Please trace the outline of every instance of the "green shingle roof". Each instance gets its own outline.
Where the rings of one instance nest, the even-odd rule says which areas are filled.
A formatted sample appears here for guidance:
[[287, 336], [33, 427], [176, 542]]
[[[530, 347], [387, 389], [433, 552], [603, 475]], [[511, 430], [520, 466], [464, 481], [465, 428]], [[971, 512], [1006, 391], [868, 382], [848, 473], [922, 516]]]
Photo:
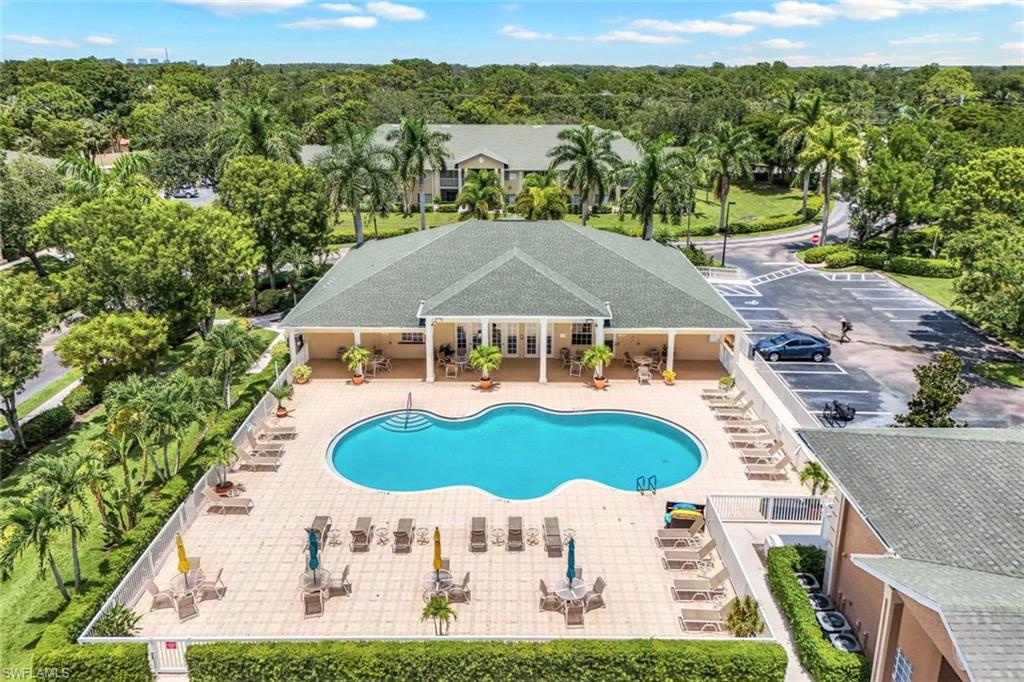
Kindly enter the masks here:
[[688, 329], [734, 330], [748, 327], [742, 319], [676, 248], [557, 221], [469, 221], [403, 236], [368, 242], [341, 259], [285, 318], [283, 326], [295, 328], [414, 327], [421, 324], [420, 315], [443, 317], [472, 316], [536, 316], [588, 318], [610, 317], [608, 329]]

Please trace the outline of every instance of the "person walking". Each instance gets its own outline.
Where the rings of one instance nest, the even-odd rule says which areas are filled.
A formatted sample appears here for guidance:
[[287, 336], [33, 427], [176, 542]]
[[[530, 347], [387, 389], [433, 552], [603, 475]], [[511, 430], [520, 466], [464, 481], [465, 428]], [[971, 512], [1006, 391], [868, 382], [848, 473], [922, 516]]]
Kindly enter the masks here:
[[852, 331], [853, 327], [851, 323], [847, 321], [845, 317], [841, 315], [840, 320], [841, 332], [839, 340], [839, 343], [845, 343], [850, 341], [849, 332]]

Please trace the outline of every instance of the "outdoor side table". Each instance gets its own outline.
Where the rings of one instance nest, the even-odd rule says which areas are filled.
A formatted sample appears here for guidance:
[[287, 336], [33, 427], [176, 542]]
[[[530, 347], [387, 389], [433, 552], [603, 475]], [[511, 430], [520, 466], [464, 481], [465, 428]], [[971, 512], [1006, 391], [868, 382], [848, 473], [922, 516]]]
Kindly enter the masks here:
[[587, 593], [587, 589], [584, 581], [578, 578], [573, 579], [571, 586], [567, 579], [563, 577], [556, 583], [555, 590], [555, 594], [566, 602], [581, 601]]
[[539, 529], [532, 527], [526, 530], [526, 538], [527, 544], [532, 545], [537, 545], [539, 542]]
[[449, 588], [454, 584], [453, 575], [450, 570], [444, 569], [437, 571], [431, 570], [423, 576], [422, 583], [429, 595], [445, 594]]
[[424, 545], [429, 543], [429, 529], [426, 527], [421, 527], [416, 529], [415, 533], [417, 541], [417, 544]]
[[202, 569], [190, 569], [186, 575], [179, 573], [172, 577], [170, 583], [172, 592], [177, 595], [181, 595], [193, 592], [201, 585], [204, 579], [204, 573]]
[[377, 544], [381, 545], [385, 545], [389, 544], [390, 540], [389, 533], [390, 535], [390, 530], [386, 527], [380, 527], [376, 529], [375, 533], [377, 536]]

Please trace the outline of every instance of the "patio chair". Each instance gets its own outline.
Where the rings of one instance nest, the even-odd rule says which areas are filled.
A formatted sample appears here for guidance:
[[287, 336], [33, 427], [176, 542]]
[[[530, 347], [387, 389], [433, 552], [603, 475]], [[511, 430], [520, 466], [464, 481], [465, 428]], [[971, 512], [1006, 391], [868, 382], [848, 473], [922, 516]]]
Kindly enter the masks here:
[[247, 451], [240, 446], [235, 450], [238, 456], [235, 466], [240, 469], [244, 468], [252, 470], [269, 467], [276, 471], [281, 466], [281, 458], [277, 451], [262, 452], [256, 451]]
[[256, 422], [266, 439], [281, 439], [294, 438], [297, 434], [297, 429], [293, 426], [270, 425], [266, 419], [261, 419]]
[[567, 604], [565, 610], [565, 620], [567, 628], [584, 628], [585, 610], [583, 603], [575, 603], [573, 604]]
[[351, 536], [350, 549], [354, 552], [361, 552], [369, 550], [371, 536], [373, 529], [371, 517], [358, 517], [355, 529], [351, 530]]
[[701, 631], [711, 630], [716, 631], [721, 631], [732, 609], [733, 600], [731, 599], [721, 606], [716, 608], [682, 607], [678, 622], [684, 631], [690, 631], [690, 625], [696, 626]]
[[562, 554], [562, 541], [558, 517], [545, 517], [543, 522], [544, 530], [544, 542], [545, 548], [549, 556], [556, 556], [560, 557]]
[[321, 617], [324, 612], [324, 597], [322, 589], [314, 592], [306, 592], [302, 593], [303, 613], [305, 619], [317, 617]]
[[392, 371], [391, 358], [386, 356], [376, 363], [378, 368], [390, 373]]
[[332, 577], [328, 585], [326, 598], [341, 596], [349, 596], [352, 592], [352, 586], [349, 577], [350, 565], [346, 565], [340, 578], [336, 578]]
[[583, 581], [583, 567], [578, 564], [574, 564], [575, 578]]
[[678, 601], [692, 601], [699, 597], [710, 600], [716, 595], [721, 595], [725, 593], [728, 580], [728, 570], [724, 566], [711, 576], [702, 576], [677, 579], [673, 580], [673, 585], [670, 589], [673, 598]]
[[734, 447], [747, 449], [752, 448], [768, 448], [779, 442], [772, 433], [729, 433], [730, 444]]
[[376, 360], [372, 360], [369, 362], [364, 364], [363, 368], [363, 372], [364, 376], [376, 377], [378, 365]]
[[412, 544], [412, 536], [414, 531], [413, 518], [400, 518], [398, 527], [394, 532], [394, 536], [393, 553], [407, 553], [411, 552]]
[[631, 355], [627, 350], [623, 354], [623, 367], [630, 367], [635, 368], [635, 363]]
[[180, 622], [186, 621], [199, 615], [199, 611], [195, 596], [189, 592], [188, 594], [180, 595], [173, 598], [173, 605]]
[[253, 500], [250, 498], [239, 497], [231, 498], [221, 498], [211, 487], [206, 487], [203, 492], [209, 501], [208, 511], [211, 513], [218, 509], [221, 513], [226, 513], [230, 510], [242, 510], [247, 514], [251, 511], [254, 506]]
[[714, 409], [719, 407], [723, 408], [736, 407], [746, 398], [746, 391], [740, 390], [734, 395], [722, 397], [709, 398], [707, 401], [709, 405]]
[[662, 374], [664, 366], [664, 360], [660, 359], [653, 363], [649, 366], [649, 370], [653, 373]]
[[471, 528], [469, 548], [471, 552], [481, 552], [487, 550], [486, 521], [486, 517], [473, 517]]
[[445, 379], [458, 378], [460, 370], [460, 366], [452, 362], [445, 362]]
[[314, 520], [309, 528], [316, 533], [322, 549], [325, 544], [327, 535], [330, 531], [333, 524], [331, 516], [315, 516]]
[[541, 578], [540, 583], [540, 590], [541, 594], [539, 608], [540, 611], [550, 610], [557, 611], [561, 610], [562, 600], [556, 595], [549, 591], [544, 581]]
[[285, 455], [285, 446], [278, 442], [260, 442], [258, 433], [254, 427], [246, 430], [245, 435], [246, 442], [249, 446], [249, 452], [259, 455], [268, 454], [273, 454], [280, 456]]
[[151, 611], [161, 608], [173, 608], [173, 593], [168, 589], [160, 590], [152, 580], [147, 580], [145, 587], [146, 591], [152, 596]]
[[517, 516], [508, 518], [506, 540], [506, 547], [507, 551], [520, 551], [524, 550], [522, 521], [522, 517]]
[[187, 559], [190, 565], [190, 570], [201, 570], [201, 557], [187, 556]]
[[695, 536], [703, 527], [703, 522], [694, 522], [691, 526], [684, 528], [664, 528], [657, 531], [655, 542], [658, 547], [665, 549], [690, 548], [696, 542], [700, 540], [695, 540]]
[[651, 378], [651, 373], [649, 368], [645, 366], [638, 366], [637, 369], [637, 379], [639, 384], [645, 383], [650, 384]]
[[682, 570], [688, 568], [697, 568], [706, 569], [711, 567], [714, 563], [713, 553], [716, 548], [716, 541], [712, 539], [698, 548], [674, 549], [666, 549], [662, 558], [663, 567], [668, 571]]
[[746, 417], [753, 407], [753, 400], [747, 400], [736, 407], [713, 407], [717, 418], [721, 420], [738, 419]]
[[767, 448], [751, 449], [743, 449], [738, 454], [745, 464], [751, 464], [772, 465], [778, 462], [779, 458], [785, 456], [782, 443], [777, 441]]
[[748, 478], [757, 477], [766, 477], [773, 480], [778, 477], [785, 478], [787, 474], [788, 456], [783, 456], [771, 464], [750, 464], [745, 467], [745, 472]]
[[578, 377], [582, 376], [582, 371], [583, 367], [581, 362], [575, 359], [571, 359], [569, 367], [569, 376], [574, 376]]
[[448, 591], [448, 596], [449, 600], [455, 603], [470, 603], [471, 597], [471, 593], [469, 585], [471, 574], [467, 571], [461, 584], [453, 584]]
[[603, 578], [599, 576], [596, 580], [592, 589], [588, 591], [583, 600], [585, 609], [587, 611], [597, 608], [601, 608], [606, 606], [606, 602], [603, 598], [603, 592], [607, 585]]
[[441, 569], [444, 570], [450, 570], [450, 562], [448, 557], [442, 557], [441, 562]]
[[223, 567], [217, 571], [215, 579], [204, 578], [197, 589], [199, 595], [200, 601], [204, 601], [209, 598], [221, 599], [226, 591], [226, 586], [222, 580]]

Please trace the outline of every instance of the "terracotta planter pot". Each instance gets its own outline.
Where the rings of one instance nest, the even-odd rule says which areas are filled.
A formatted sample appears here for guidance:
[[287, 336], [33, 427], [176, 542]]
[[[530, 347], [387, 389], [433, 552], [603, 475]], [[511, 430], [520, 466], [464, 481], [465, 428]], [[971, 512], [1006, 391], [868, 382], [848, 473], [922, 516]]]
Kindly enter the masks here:
[[223, 484], [224, 485], [218, 484], [214, 486], [214, 491], [219, 495], [225, 495], [230, 492], [235, 488], [235, 483], [228, 481]]
[[608, 383], [607, 379], [602, 377], [603, 378], [594, 378], [593, 382], [595, 389], [601, 390], [605, 389]]
[[364, 375], [354, 375], [352, 378], [353, 382], [355, 385], [359, 385], [363, 384], [365, 379]]
[[294, 379], [294, 383], [299, 384], [305, 384], [309, 382], [309, 378], [305, 378], [301, 378], [303, 379], [296, 378]]
[[278, 406], [275, 413], [278, 418], [282, 418], [287, 417], [288, 411], [284, 406]]
[[478, 384], [479, 388], [485, 390], [490, 390], [493, 386], [493, 379], [490, 378], [486, 379], [481, 379]]
[[671, 379], [666, 378], [664, 381], [666, 385], [674, 385], [675, 381], [675, 379]]

